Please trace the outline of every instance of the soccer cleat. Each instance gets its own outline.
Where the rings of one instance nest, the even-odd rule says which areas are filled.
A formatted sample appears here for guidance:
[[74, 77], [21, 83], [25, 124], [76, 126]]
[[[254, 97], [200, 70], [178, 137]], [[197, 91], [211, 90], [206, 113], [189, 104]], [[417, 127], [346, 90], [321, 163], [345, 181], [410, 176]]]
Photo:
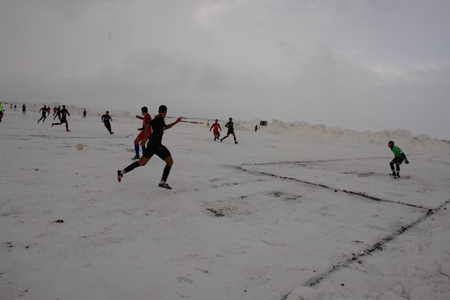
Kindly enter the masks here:
[[140, 159], [140, 157], [136, 155], [136, 156], [133, 157], [132, 160], [136, 160]]
[[68, 130], [67, 128], [66, 132], [70, 132], [69, 128]]
[[52, 127], [56, 124], [52, 123], [51, 127]]
[[159, 183], [159, 187], [165, 188], [168, 189], [172, 189], [167, 183], [162, 181], [162, 182]]
[[236, 144], [238, 144], [237, 140], [235, 143]]
[[117, 171], [118, 177], [117, 176], [118, 182], [122, 182], [121, 181], [123, 177], [123, 176], [120, 170]]
[[396, 175], [398, 177], [400, 177], [400, 175], [398, 171]]

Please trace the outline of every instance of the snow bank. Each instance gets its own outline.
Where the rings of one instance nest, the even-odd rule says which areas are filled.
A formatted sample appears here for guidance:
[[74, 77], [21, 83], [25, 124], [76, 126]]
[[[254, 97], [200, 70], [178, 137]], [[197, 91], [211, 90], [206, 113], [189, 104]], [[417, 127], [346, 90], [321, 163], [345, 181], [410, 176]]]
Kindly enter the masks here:
[[[445, 141], [441, 141], [434, 139], [426, 134], [422, 134], [416, 137], [412, 136], [411, 132], [403, 129], [398, 129], [394, 131], [386, 130], [378, 132], [372, 132], [368, 130], [362, 133], [354, 130], [338, 128], [339, 127], [328, 127], [323, 124], [310, 124], [304, 121], [300, 122], [285, 122], [275, 119], [266, 126], [261, 126], [258, 130], [264, 132], [278, 134], [284, 134], [294, 136], [322, 139], [329, 139], [352, 142], [381, 145], [387, 145], [388, 141], [392, 140], [401, 147], [418, 150], [429, 150], [446, 152], [450, 152], [450, 144]], [[251, 122], [247, 122], [239, 121], [235, 122], [236, 129], [253, 131], [255, 127], [261, 120], [258, 118]]]

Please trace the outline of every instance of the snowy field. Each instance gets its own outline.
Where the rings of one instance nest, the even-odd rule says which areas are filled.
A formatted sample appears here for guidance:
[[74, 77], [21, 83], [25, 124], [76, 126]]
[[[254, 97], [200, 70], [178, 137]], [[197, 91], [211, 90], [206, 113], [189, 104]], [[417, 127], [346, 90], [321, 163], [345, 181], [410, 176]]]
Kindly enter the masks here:
[[[174, 164], [168, 182], [174, 190], [167, 190], [157, 187], [165, 164], [156, 156], [145, 166], [125, 175], [121, 183], [117, 182], [116, 171], [129, 165], [134, 154], [133, 141], [142, 122], [132, 118], [115, 118], [111, 125], [115, 135], [109, 134], [97, 115], [83, 119], [69, 108], [70, 133], [62, 126], [50, 127], [50, 122], [35, 124], [41, 115], [31, 111], [25, 116], [7, 109], [0, 127], [0, 183], [1, 191], [0, 214], [0, 299], [61, 300], [97, 299], [106, 300], [172, 300], [182, 299], [205, 300], [277, 300], [350, 299], [411, 300], [450, 299], [450, 152], [444, 147], [439, 151], [430, 151], [398, 142], [398, 146], [406, 152], [411, 163], [402, 166], [401, 179], [391, 179], [389, 163], [393, 156], [385, 140], [380, 144], [355, 143], [331, 138], [326, 139], [239, 129], [236, 132], [239, 144], [235, 145], [231, 136], [222, 143], [213, 141], [213, 136], [205, 125], [181, 123], [166, 131], [163, 142], [172, 153]], [[79, 143], [84, 145], [84, 150], [76, 150]]]

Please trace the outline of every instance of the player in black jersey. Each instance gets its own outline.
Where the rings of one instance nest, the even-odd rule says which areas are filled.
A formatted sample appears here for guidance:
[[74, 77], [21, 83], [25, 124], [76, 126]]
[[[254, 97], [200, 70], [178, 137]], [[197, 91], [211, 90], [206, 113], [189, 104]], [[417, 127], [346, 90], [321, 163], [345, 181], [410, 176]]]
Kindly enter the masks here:
[[61, 115], [60, 123], [52, 123], [52, 128], [55, 125], [62, 125], [64, 122], [66, 125], [66, 132], [70, 132], [68, 125], [67, 116], [67, 115], [70, 116], [70, 114], [66, 108], [65, 104], [64, 106], [63, 104], [63, 108], [64, 109], [60, 110], [60, 117]]
[[47, 117], [48, 110], [45, 104], [44, 107], [43, 107], [38, 111], [41, 112], [42, 112], [42, 116], [41, 117], [37, 122], [38, 124], [42, 119], [44, 123], [45, 121], [45, 120]]
[[232, 119], [230, 116], [229, 121], [229, 122], [224, 126], [228, 128], [228, 131], [226, 136], [219, 141], [221, 142], [225, 139], [229, 137], [230, 134], [233, 135], [235, 143], [236, 144], [238, 143], [236, 139], [236, 136], [234, 132], [234, 125], [232, 121]]
[[106, 111], [106, 114], [101, 117], [102, 121], [109, 132], [111, 134], [115, 133], [111, 131], [111, 126], [110, 121], [113, 121], [112, 117], [109, 115], [109, 111]]
[[164, 104], [159, 107], [159, 113], [154, 119], [149, 122], [152, 128], [152, 133], [150, 134], [146, 149], [141, 160], [133, 163], [124, 169], [117, 171], [118, 177], [118, 181], [120, 182], [125, 174], [140, 166], [145, 166], [152, 156], [156, 154], [159, 157], [166, 162], [166, 166], [165, 166], [159, 187], [162, 187], [168, 189], [172, 189], [166, 182], [173, 164], [173, 160], [171, 154], [167, 148], [162, 144], [162, 139], [164, 131], [171, 128], [182, 120], [182, 117], [179, 118], [174, 122], [168, 125], [165, 124], [164, 119], [167, 113], [167, 108]]

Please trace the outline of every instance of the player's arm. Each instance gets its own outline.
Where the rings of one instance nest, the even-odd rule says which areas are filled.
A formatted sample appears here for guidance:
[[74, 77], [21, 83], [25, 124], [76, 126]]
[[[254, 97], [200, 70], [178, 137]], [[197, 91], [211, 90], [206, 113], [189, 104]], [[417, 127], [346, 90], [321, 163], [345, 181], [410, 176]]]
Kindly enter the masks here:
[[176, 121], [168, 125], [167, 124], [165, 128], [166, 130], [171, 128], [182, 120], [182, 117], [179, 117]]
[[400, 153], [400, 154], [403, 158], [406, 164], [409, 164], [409, 162], [406, 156], [403, 152], [402, 150]]

